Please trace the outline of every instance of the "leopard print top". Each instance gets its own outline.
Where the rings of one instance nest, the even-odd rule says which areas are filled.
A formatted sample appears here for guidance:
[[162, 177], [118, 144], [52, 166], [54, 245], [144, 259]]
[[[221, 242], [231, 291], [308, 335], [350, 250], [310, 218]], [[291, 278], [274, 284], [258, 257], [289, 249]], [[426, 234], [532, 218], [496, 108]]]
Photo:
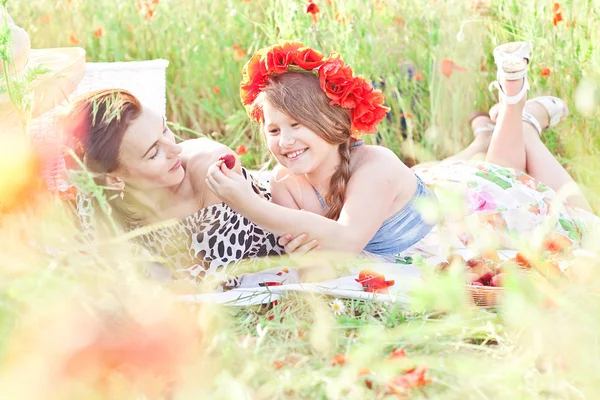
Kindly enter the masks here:
[[[222, 203], [206, 207], [178, 222], [135, 237], [132, 241], [154, 257], [162, 258], [177, 278], [199, 282], [212, 281], [216, 284], [222, 283], [223, 273], [229, 280], [224, 286], [229, 287], [236, 287], [236, 279], [230, 273], [234, 266], [245, 260], [280, 255], [284, 252], [275, 235], [261, 228], [226, 205]], [[243, 167], [242, 174], [257, 194], [271, 201], [270, 191], [256, 181]]]

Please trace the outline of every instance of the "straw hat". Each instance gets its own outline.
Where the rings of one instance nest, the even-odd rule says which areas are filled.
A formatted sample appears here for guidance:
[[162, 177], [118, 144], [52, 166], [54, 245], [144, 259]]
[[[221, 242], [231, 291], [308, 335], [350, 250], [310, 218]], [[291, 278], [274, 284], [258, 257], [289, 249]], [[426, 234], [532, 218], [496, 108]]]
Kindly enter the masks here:
[[[14, 60], [8, 72], [9, 77], [24, 77], [28, 73], [34, 72], [36, 68], [41, 67], [41, 73], [36, 75], [34, 80], [28, 85], [28, 89], [33, 91], [32, 117], [34, 118], [46, 112], [65, 100], [75, 89], [84, 76], [85, 68], [85, 51], [81, 48], [31, 49], [31, 44], [29, 36], [26, 31], [16, 25], [8, 14], [4, 14], [0, 9], [0, 23], [6, 18], [12, 34], [13, 42], [12, 46]], [[4, 69], [0, 64], [0, 107], [0, 134], [22, 128], [25, 122], [21, 114], [11, 101], [9, 95], [6, 91], [7, 83]]]

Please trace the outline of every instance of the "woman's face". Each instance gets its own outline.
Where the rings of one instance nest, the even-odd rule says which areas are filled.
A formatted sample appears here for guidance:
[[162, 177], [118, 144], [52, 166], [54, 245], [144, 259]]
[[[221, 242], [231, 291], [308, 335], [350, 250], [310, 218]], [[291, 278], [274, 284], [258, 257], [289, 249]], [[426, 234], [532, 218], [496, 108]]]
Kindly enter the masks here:
[[166, 125], [166, 119], [151, 109], [143, 107], [141, 115], [130, 123], [125, 133], [119, 152], [119, 166], [114, 174], [123, 180], [126, 185], [130, 185], [138, 189], [154, 189], [172, 187], [180, 184], [184, 177], [185, 173], [180, 160], [181, 147], [175, 143], [174, 135]]
[[321, 137], [286, 114], [265, 102], [263, 106], [264, 124], [264, 131], [268, 147], [271, 153], [280, 164], [296, 175], [309, 174], [313, 172], [323, 165], [337, 160], [338, 146], [327, 142]]

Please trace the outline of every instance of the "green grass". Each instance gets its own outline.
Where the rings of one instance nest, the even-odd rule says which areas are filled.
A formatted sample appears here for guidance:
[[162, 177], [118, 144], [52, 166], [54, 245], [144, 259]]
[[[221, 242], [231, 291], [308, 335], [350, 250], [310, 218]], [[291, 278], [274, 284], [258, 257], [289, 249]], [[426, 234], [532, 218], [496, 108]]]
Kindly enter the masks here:
[[[412, 365], [426, 365], [433, 383], [410, 393], [411, 398], [446, 399], [599, 399], [597, 372], [600, 362], [600, 307], [596, 261], [578, 261], [579, 278], [567, 282], [534, 284], [525, 279], [511, 286], [504, 305], [498, 312], [466, 306], [459, 281], [432, 280], [414, 293], [415, 303], [409, 310], [371, 302], [345, 301], [346, 313], [336, 317], [330, 308], [331, 298], [293, 294], [270, 306], [243, 308], [174, 305], [171, 290], [148, 281], [141, 271], [144, 260], [133, 256], [123, 237], [91, 246], [82, 240], [76, 224], [64, 206], [42, 196], [35, 211], [0, 218], [0, 398], [239, 399], [342, 399], [387, 398], [382, 391], [392, 377]], [[137, 9], [135, 0], [11, 0], [8, 5], [15, 20], [31, 34], [34, 47], [69, 46], [73, 34], [86, 49], [90, 61], [119, 61], [165, 58], [172, 62], [168, 70], [168, 115], [183, 136], [208, 135], [234, 148], [242, 143], [251, 150], [242, 160], [250, 167], [269, 161], [262, 140], [250, 123], [239, 101], [238, 87], [242, 65], [254, 50], [283, 38], [298, 39], [325, 52], [339, 51], [355, 70], [375, 81], [383, 80], [392, 118], [381, 127], [381, 142], [403, 157], [424, 161], [449, 155], [471, 141], [465, 118], [472, 111], [492, 106], [496, 96], [485, 88], [495, 78], [491, 50], [496, 45], [509, 40], [534, 39], [535, 48], [530, 75], [533, 94], [553, 94], [567, 99], [573, 115], [555, 130], [544, 134], [544, 141], [576, 178], [595, 190], [599, 160], [598, 110], [595, 101], [586, 113], [579, 113], [575, 93], [582, 81], [588, 87], [600, 81], [598, 0], [562, 1], [563, 23], [552, 25], [552, 1], [492, 1], [487, 17], [472, 11], [468, 1], [404, 1], [318, 0], [322, 13], [316, 25], [304, 11], [307, 2], [287, 0], [242, 1], [160, 0], [150, 21]], [[169, 369], [179, 380], [170, 386], [152, 376], [131, 384], [126, 371], [96, 371], [93, 367], [112, 363], [82, 356], [103, 380], [63, 373], [63, 365], [82, 353], [85, 343], [122, 349], [146, 342], [146, 368], [167, 365], [168, 355], [183, 354]], [[446, 58], [469, 70], [444, 77], [439, 66]], [[393, 348], [405, 348], [409, 359], [397, 363], [385, 361]], [[136, 324], [157, 335], [155, 342], [141, 340]], [[408, 80], [405, 70], [409, 65], [421, 74], [422, 80]], [[331, 359], [341, 353], [349, 360], [344, 365], [330, 366]], [[409, 115], [406, 138], [402, 136], [401, 114]], [[540, 77], [541, 67], [551, 68], [550, 77]], [[235, 45], [247, 50], [246, 56], [236, 56]], [[361, 367], [371, 370], [368, 376], [358, 377]], [[124, 350], [115, 357], [136, 358]], [[101, 27], [104, 35], [96, 39], [94, 32]], [[365, 378], [373, 382], [373, 390], [366, 387]]]

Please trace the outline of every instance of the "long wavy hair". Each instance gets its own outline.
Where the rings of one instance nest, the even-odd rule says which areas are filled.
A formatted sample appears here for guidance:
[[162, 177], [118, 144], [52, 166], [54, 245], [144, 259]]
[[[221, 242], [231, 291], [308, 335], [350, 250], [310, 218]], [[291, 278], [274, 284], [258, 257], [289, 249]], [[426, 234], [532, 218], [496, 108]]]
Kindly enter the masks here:
[[330, 180], [329, 186], [324, 198], [328, 208], [326, 218], [337, 220], [345, 202], [346, 188], [351, 176], [350, 160], [351, 142], [351, 120], [350, 111], [337, 106], [330, 105], [330, 100], [320, 86], [319, 79], [314, 73], [308, 72], [293, 71], [271, 77], [261, 93], [254, 103], [259, 106], [265, 101], [275, 108], [292, 117], [332, 145], [338, 145], [341, 160]]

